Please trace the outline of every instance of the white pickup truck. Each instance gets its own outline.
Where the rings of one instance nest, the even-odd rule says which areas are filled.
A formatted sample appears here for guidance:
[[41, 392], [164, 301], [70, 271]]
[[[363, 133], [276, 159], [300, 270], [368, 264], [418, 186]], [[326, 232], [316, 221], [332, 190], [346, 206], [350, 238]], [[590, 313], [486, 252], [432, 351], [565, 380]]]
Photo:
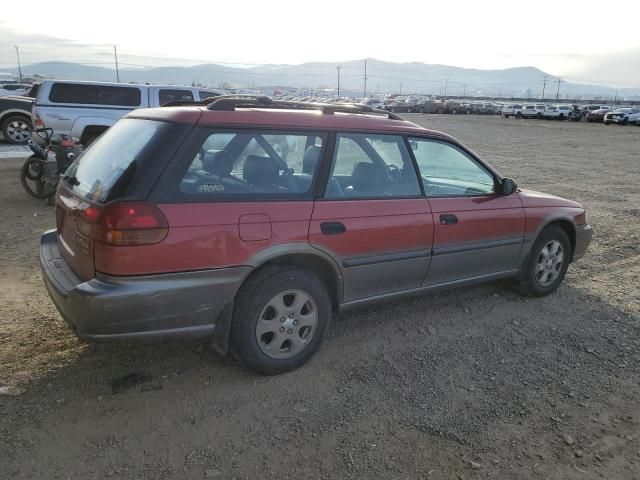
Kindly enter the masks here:
[[32, 110], [32, 121], [35, 128], [52, 128], [54, 132], [68, 134], [79, 139], [83, 145], [88, 145], [129, 111], [140, 108], [158, 107], [173, 101], [197, 101], [222, 94], [218, 91], [194, 87], [172, 86], [144, 85], [71, 81], [45, 80], [41, 85]]

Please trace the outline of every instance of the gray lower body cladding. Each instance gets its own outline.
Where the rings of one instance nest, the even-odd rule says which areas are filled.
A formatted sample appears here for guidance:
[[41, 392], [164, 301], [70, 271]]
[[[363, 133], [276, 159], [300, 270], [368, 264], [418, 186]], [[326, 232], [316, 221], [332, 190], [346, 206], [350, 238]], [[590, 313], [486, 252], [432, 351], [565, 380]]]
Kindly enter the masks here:
[[53, 229], [42, 236], [40, 250], [40, 261], [44, 283], [55, 305], [63, 318], [80, 338], [95, 341], [193, 335], [212, 335], [216, 329], [216, 321], [224, 311], [230, 311], [234, 297], [240, 285], [253, 268], [246, 266], [203, 271], [141, 276], [116, 277], [97, 274], [95, 278], [83, 281], [74, 274], [61, 256], [57, 243], [57, 232]]

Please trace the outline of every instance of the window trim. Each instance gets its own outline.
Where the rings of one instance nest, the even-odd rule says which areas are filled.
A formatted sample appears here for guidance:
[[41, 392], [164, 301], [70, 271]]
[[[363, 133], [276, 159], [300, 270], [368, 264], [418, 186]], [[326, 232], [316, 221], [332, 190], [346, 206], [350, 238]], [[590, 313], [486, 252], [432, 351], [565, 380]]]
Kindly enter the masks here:
[[[327, 148], [326, 155], [329, 159], [323, 163], [324, 170], [323, 187], [319, 194], [320, 196], [315, 200], [326, 201], [353, 201], [376, 200], [425, 199], [425, 196], [421, 178], [411, 151], [407, 142], [407, 135], [402, 133], [397, 133], [357, 130], [335, 130], [331, 132], [332, 137], [331, 152]], [[337, 151], [338, 147], [338, 136], [345, 135], [382, 136], [395, 137], [399, 140], [396, 143], [399, 147], [404, 146], [413, 165], [417, 180], [420, 193], [416, 195], [365, 196], [350, 196], [331, 198], [326, 198], [326, 191]]]
[[[161, 176], [152, 193], [152, 199], [160, 204], [213, 203], [262, 202], [313, 201], [321, 171], [324, 165], [323, 161], [327, 151], [329, 132], [325, 130], [306, 129], [269, 126], [202, 126], [195, 126], [169, 166]], [[274, 193], [228, 194], [205, 193], [191, 194], [180, 190], [180, 184], [191, 163], [206, 139], [213, 134], [226, 134], [241, 133], [246, 134], [259, 133], [268, 134], [297, 135], [305, 137], [315, 136], [322, 138], [323, 148], [312, 182], [308, 191], [303, 193]]]
[[418, 176], [424, 196], [428, 199], [433, 198], [467, 198], [490, 197], [496, 197], [501, 195], [497, 191], [502, 178], [493, 168], [488, 165], [470, 150], [457, 142], [444, 138], [438, 138], [430, 136], [412, 135], [405, 135], [408, 144], [411, 139], [416, 139], [420, 141], [429, 141], [444, 144], [453, 148], [464, 155], [492, 177], [494, 185], [494, 191], [492, 194], [456, 195], [428, 195], [424, 187], [423, 178], [416, 158], [412, 148], [408, 147], [418, 172]]

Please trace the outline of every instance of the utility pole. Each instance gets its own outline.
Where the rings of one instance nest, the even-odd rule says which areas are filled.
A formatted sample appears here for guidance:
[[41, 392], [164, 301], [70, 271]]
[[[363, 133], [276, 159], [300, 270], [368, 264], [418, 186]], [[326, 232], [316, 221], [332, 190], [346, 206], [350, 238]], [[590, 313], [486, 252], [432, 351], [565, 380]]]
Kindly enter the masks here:
[[399, 82], [399, 95], [403, 94], [402, 93], [402, 88], [403, 82]]
[[22, 77], [21, 64], [19, 50], [19, 48], [16, 44], [15, 48], [17, 57], [18, 65], [19, 78], [19, 82], [22, 83]]
[[343, 66], [339, 65], [337, 67], [336, 65], [337, 75], [337, 97], [339, 100], [340, 96], [340, 72]]
[[544, 101], [545, 95], [546, 84], [547, 82], [548, 77], [546, 74], [543, 79], [543, 85], [542, 96], [541, 100]]
[[558, 77], [557, 82], [557, 87], [556, 102], [559, 98], [559, 95], [560, 85], [562, 81], [562, 77]]
[[366, 100], [367, 82], [367, 61], [365, 58], [364, 63], [364, 78], [363, 76], [364, 82], [364, 92], [363, 96]]
[[449, 79], [444, 79], [444, 91], [443, 96], [446, 97], [447, 91], [447, 87]]
[[617, 88], [615, 92], [614, 103], [617, 104], [618, 100], [618, 90]]
[[116, 71], [117, 82], [120, 83], [119, 72], [118, 58], [117, 53], [117, 49], [116, 45], [113, 46], [114, 50], [114, 54]]
[[466, 95], [466, 90], [467, 84], [463, 84], [463, 97], [467, 96]]

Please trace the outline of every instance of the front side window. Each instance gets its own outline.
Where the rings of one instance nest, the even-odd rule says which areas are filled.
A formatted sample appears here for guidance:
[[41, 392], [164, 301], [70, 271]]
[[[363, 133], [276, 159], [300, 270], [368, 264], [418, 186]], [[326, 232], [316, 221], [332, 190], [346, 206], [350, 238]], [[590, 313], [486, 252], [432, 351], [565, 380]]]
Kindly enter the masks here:
[[193, 93], [189, 90], [177, 89], [160, 89], [159, 92], [159, 104], [162, 105], [168, 102], [175, 101], [185, 102], [190, 102], [194, 101]]
[[460, 149], [442, 141], [415, 138], [410, 141], [422, 178], [426, 195], [432, 197], [455, 196], [468, 196], [489, 195], [494, 193], [494, 176]]
[[244, 131], [212, 133], [205, 138], [183, 177], [180, 186], [182, 193], [198, 196], [220, 197], [225, 196], [249, 196], [298, 195], [310, 193], [315, 178], [325, 142], [323, 134], [289, 133], [266, 131], [249, 132]]
[[333, 199], [342, 198], [361, 198], [378, 197], [383, 198], [421, 195], [418, 178], [410, 155], [402, 137], [391, 135], [339, 134], [336, 140], [336, 145], [329, 180], [325, 194], [325, 198]]

